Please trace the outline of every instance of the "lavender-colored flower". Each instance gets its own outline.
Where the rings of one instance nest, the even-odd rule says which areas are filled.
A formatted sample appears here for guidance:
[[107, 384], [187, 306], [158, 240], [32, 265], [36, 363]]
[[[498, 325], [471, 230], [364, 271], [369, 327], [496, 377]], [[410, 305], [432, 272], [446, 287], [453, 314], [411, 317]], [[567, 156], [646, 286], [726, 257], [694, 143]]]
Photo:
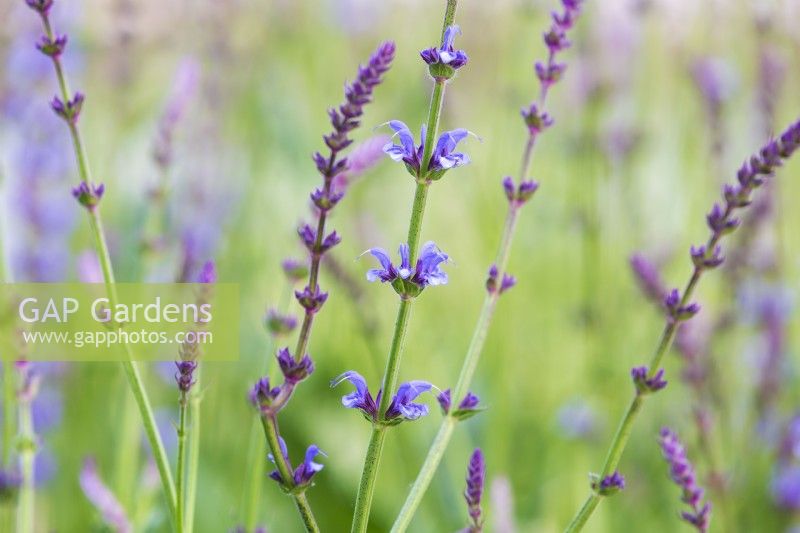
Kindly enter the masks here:
[[366, 274], [367, 280], [374, 282], [391, 283], [400, 296], [416, 296], [426, 287], [446, 284], [448, 280], [447, 273], [440, 269], [441, 265], [449, 261], [449, 257], [438, 249], [434, 242], [430, 241], [423, 245], [414, 267], [410, 266], [409, 249], [407, 244], [401, 244], [398, 251], [401, 260], [398, 266], [393, 265], [387, 251], [381, 248], [373, 248], [364, 253], [369, 253], [379, 261], [381, 268], [371, 269]]
[[491, 294], [501, 294], [516, 285], [516, 278], [508, 273], [504, 273], [501, 281], [498, 282], [499, 272], [497, 266], [493, 264], [489, 268], [487, 276], [486, 287], [487, 291]]
[[104, 184], [95, 185], [84, 182], [81, 182], [78, 186], [72, 189], [72, 195], [81, 205], [91, 210], [97, 206], [104, 193]]
[[277, 309], [269, 309], [265, 315], [264, 320], [264, 326], [271, 335], [276, 337], [288, 335], [290, 333], [297, 327], [297, 320], [294, 316], [280, 313]]
[[480, 448], [476, 448], [472, 454], [467, 468], [466, 487], [464, 494], [471, 523], [467, 530], [470, 533], [481, 533], [483, 522], [481, 507], [481, 501], [483, 493], [486, 472], [486, 468], [483, 454]]
[[664, 373], [664, 369], [659, 369], [651, 378], [648, 367], [644, 366], [631, 368], [631, 375], [638, 394], [643, 394], [655, 392], [664, 388], [668, 382], [663, 379]]
[[73, 97], [65, 102], [58, 97], [54, 97], [51, 102], [51, 107], [56, 114], [57, 115], [69, 124], [73, 126], [77, 123], [86, 97], [80, 92], [76, 92]]
[[502, 183], [504, 191], [509, 202], [514, 207], [520, 207], [526, 203], [533, 195], [538, 190], [539, 184], [532, 180], [522, 180], [518, 186], [515, 185], [513, 178], [507, 176], [503, 179]]
[[322, 292], [318, 286], [312, 290], [307, 286], [301, 291], [295, 291], [296, 298], [300, 304], [306, 311], [308, 313], [312, 314], [318, 312], [327, 299], [328, 297], [328, 293]]
[[672, 479], [683, 491], [682, 501], [690, 507], [690, 511], [681, 513], [682, 518], [695, 527], [698, 531], [703, 532], [707, 530], [710, 520], [711, 506], [709, 502], [702, 504], [704, 491], [697, 483], [696, 473], [692, 464], [687, 458], [685, 449], [674, 432], [667, 428], [663, 428], [660, 433], [660, 443], [664, 457], [670, 466], [670, 475]]
[[663, 303], [669, 317], [675, 321], [684, 321], [689, 319], [700, 311], [700, 306], [696, 303], [689, 303], [684, 306], [681, 302], [681, 296], [678, 289], [672, 289], [664, 298]]
[[462, 50], [458, 50], [454, 49], [454, 40], [456, 35], [461, 33], [459, 25], [452, 25], [447, 27], [444, 33], [442, 45], [438, 48], [434, 47], [423, 50], [420, 53], [421, 58], [428, 64], [432, 76], [438, 80], [446, 80], [450, 78], [454, 75], [455, 71], [467, 64], [468, 60], [467, 54]]
[[[478, 408], [480, 401], [479, 397], [468, 391], [459, 403], [456, 409], [452, 411], [452, 416], [459, 420], [463, 420], [476, 414], [482, 410]], [[442, 410], [445, 415], [451, 414], [451, 390], [447, 389], [437, 394], [437, 400]]]
[[710, 269], [715, 268], [722, 264], [725, 258], [721, 255], [721, 247], [717, 246], [709, 251], [705, 245], [701, 245], [697, 247], [691, 245], [690, 253], [693, 263], [696, 267], [704, 269]]
[[52, 58], [57, 58], [61, 56], [66, 46], [68, 39], [67, 35], [55, 35], [53, 39], [43, 35], [36, 44], [36, 48], [43, 53], [43, 54]]
[[655, 265], [654, 265], [643, 256], [638, 253], [630, 257], [630, 266], [643, 293], [651, 300], [660, 304], [667, 295], [667, 290]]
[[216, 266], [215, 262], [211, 261], [206, 261], [201, 268], [197, 278], [197, 282], [203, 284], [211, 284], [216, 283], [217, 279], [217, 275]]
[[[325, 466], [313, 460], [320, 455], [325, 456], [326, 454], [320, 450], [318, 446], [312, 444], [307, 449], [303, 461], [293, 472], [292, 487], [304, 487], [309, 485], [315, 474], [323, 469]], [[279, 436], [279, 444], [287, 464], [291, 467], [286, 444], [283, 438]], [[286, 484], [282, 478], [279, 471], [276, 469], [269, 473], [269, 477], [286, 487]], [[267, 457], [271, 462], [275, 463], [274, 456], [270, 452]]]
[[32, 9], [38, 13], [43, 16], [47, 16], [49, 13], [53, 5], [53, 0], [25, 0], [25, 3]]
[[[388, 407], [384, 417], [384, 421], [394, 424], [407, 420], [415, 420], [428, 414], [428, 406], [413, 402], [421, 394], [428, 391], [433, 387], [429, 382], [421, 381], [411, 381], [400, 385]], [[359, 409], [366, 418], [374, 422], [378, 422], [378, 406], [382, 392], [378, 393], [377, 399], [373, 399], [365, 380], [361, 375], [354, 371], [348, 371], [335, 378], [331, 382], [331, 387], [335, 387], [344, 381], [349, 381], [355, 386], [355, 391], [342, 397], [342, 403], [345, 407]]]
[[292, 258], [284, 259], [281, 264], [282, 269], [288, 280], [293, 284], [297, 283], [307, 278], [308, 274], [308, 267], [306, 263]]
[[290, 352], [288, 348], [285, 347], [277, 351], [277, 359], [281, 370], [287, 384], [294, 385], [306, 378], [314, 371], [314, 366], [313, 362], [307, 353], [297, 362]]
[[536, 136], [548, 128], [553, 125], [554, 121], [549, 114], [540, 109], [536, 104], [530, 104], [528, 107], [521, 110], [521, 114], [532, 136]]
[[257, 408], [262, 412], [264, 412], [268, 410], [281, 391], [281, 387], [271, 387], [269, 377], [263, 377], [256, 382], [249, 394], [249, 399], [252, 405]]
[[468, 164], [470, 160], [467, 154], [454, 151], [459, 142], [468, 137], [472, 133], [464, 128], [442, 132], [436, 144], [427, 167], [423, 172], [421, 168], [423, 164], [422, 160], [426, 138], [426, 128], [424, 124], [421, 129], [419, 145], [415, 145], [413, 135], [406, 124], [398, 120], [393, 120], [388, 123], [400, 141], [400, 145], [390, 142], [385, 145], [383, 151], [393, 160], [397, 162], [402, 161], [411, 175], [417, 178], [424, 178], [430, 180], [436, 180], [441, 178], [447, 170]]
[[792, 466], [788, 468], [779, 470], [774, 474], [771, 485], [771, 490], [772, 496], [776, 504], [783, 509], [790, 511], [796, 511], [800, 510], [800, 466]]
[[414, 420], [427, 415], [429, 411], [428, 406], [424, 404], [414, 403], [414, 400], [421, 394], [431, 390], [432, 386], [429, 382], [417, 380], [401, 384], [398, 388], [396, 393], [388, 407], [385, 416], [386, 420], [401, 419]]
[[100, 514], [104, 522], [115, 531], [119, 533], [126, 533], [133, 530], [124, 509], [116, 497], [100, 478], [95, 460], [89, 457], [84, 462], [79, 479], [81, 488], [88, 499]]
[[598, 482], [595, 489], [601, 494], [606, 495], [616, 492], [625, 488], [625, 478], [617, 470], [611, 474], [605, 477]]
[[178, 385], [179, 390], [183, 393], [188, 393], [196, 381], [194, 377], [194, 373], [198, 364], [195, 360], [182, 360], [180, 361], [176, 361], [175, 364], [177, 371], [175, 375], [175, 379]]
[[307, 224], [302, 224], [298, 230], [298, 234], [306, 247], [312, 255], [322, 255], [333, 247], [341, 242], [341, 239], [335, 230], [323, 238], [317, 244], [317, 235], [316, 230]]

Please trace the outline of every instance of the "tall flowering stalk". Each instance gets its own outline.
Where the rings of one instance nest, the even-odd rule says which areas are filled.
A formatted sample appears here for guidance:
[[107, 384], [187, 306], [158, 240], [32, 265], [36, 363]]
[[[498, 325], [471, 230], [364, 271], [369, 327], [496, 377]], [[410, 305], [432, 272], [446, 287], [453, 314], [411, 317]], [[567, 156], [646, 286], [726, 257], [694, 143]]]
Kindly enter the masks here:
[[[414, 483], [393, 526], [392, 531], [405, 531], [429, 486], [446, 450], [458, 422], [476, 413], [477, 398], [468, 391], [478, 364], [494, 314], [500, 296], [517, 282], [506, 270], [521, 209], [538, 189], [538, 183], [529, 178], [535, 144], [540, 135], [553, 124], [553, 118], [544, 110], [549, 89], [564, 75], [566, 65], [558, 61], [558, 54], [570, 46], [567, 34], [579, 17], [582, 0], [562, 0], [562, 11], [552, 13], [552, 25], [542, 37], [549, 53], [546, 62], [535, 62], [534, 69], [539, 82], [539, 92], [538, 99], [520, 112], [528, 131], [517, 182], [510, 176], [504, 178], [502, 184], [508, 203], [508, 209], [495, 261], [489, 268], [486, 283], [486, 296], [477, 322], [455, 387], [439, 398], [446, 415]], [[450, 409], [451, 400], [460, 402], [458, 409]]]
[[[673, 343], [681, 323], [689, 319], [699, 311], [699, 306], [691, 301], [694, 290], [705, 272], [719, 266], [723, 261], [720, 243], [724, 236], [736, 230], [741, 221], [734, 214], [750, 205], [753, 192], [772, 176], [775, 170], [800, 147], [800, 120], [785, 130], [779, 138], [771, 140], [756, 154], [743, 163], [737, 174], [737, 184], [723, 187], [723, 202], [715, 204], [706, 217], [710, 232], [707, 242], [689, 251], [693, 266], [692, 273], [683, 291], [674, 288], [663, 301], [668, 314], [661, 336], [649, 365], [636, 368], [632, 370], [635, 392], [633, 398], [621, 420], [608, 452], [599, 478], [605, 478], [617, 469], [637, 416], [646, 398], [666, 385], [663, 379], [664, 370], [660, 368], [663, 357]], [[568, 526], [567, 531], [579, 531], [586, 523], [604, 495], [601, 491], [594, 489]]]
[[483, 453], [480, 448], [476, 448], [472, 454], [468, 465], [466, 481], [466, 488], [464, 492], [464, 497], [467, 505], [470, 522], [469, 526], [463, 530], [463, 533], [481, 533], [483, 529], [483, 519], [481, 506], [481, 502], [484, 489], [486, 470]]
[[398, 120], [388, 122], [400, 144], [387, 144], [383, 149], [393, 161], [402, 162], [415, 181], [416, 187], [408, 229], [407, 241], [399, 246], [400, 264], [394, 265], [385, 250], [376, 247], [369, 251], [382, 267], [368, 271], [367, 280], [390, 284], [399, 296], [399, 304], [392, 339], [381, 386], [374, 401], [362, 377], [351, 370], [333, 381], [332, 386], [346, 379], [356, 386], [356, 392], [343, 398], [345, 407], [358, 408], [372, 424], [372, 431], [365, 458], [356, 499], [351, 531], [361, 533], [367, 530], [377, 475], [388, 428], [406, 420], [413, 420], [428, 413], [427, 406], [411, 403], [418, 395], [431, 389], [432, 384], [421, 381], [414, 381], [397, 385], [407, 329], [413, 302], [426, 287], [446, 283], [447, 275], [440, 268], [449, 258], [431, 242], [419, 247], [423, 219], [429, 187], [449, 170], [468, 163], [470, 158], [465, 154], [455, 151], [458, 143], [470, 134], [466, 129], [438, 132], [446, 85], [468, 61], [467, 53], [454, 47], [454, 42], [461, 29], [454, 23], [458, 0], [448, 0], [445, 11], [440, 45], [419, 52], [434, 80], [427, 122], [422, 128], [418, 145], [407, 125]]
[[314, 364], [307, 350], [314, 318], [329, 296], [321, 290], [319, 283], [320, 264], [325, 253], [341, 241], [336, 230], [326, 234], [326, 224], [329, 213], [343, 197], [343, 191], [334, 187], [334, 179], [348, 168], [348, 161], [341, 153], [352, 144], [349, 134], [359, 126], [364, 106], [371, 101], [373, 91], [389, 68], [394, 57], [395, 47], [391, 41], [379, 46], [366, 65], [360, 67], [355, 81], [345, 87], [345, 102], [336, 109], [328, 110], [333, 131], [323, 137], [329, 151], [327, 158], [318, 152], [312, 157], [323, 180], [322, 186], [311, 193], [310, 198], [319, 212], [315, 228], [306, 223], [297, 230], [309, 253], [308, 283], [303, 290], [295, 291], [296, 299], [305, 312], [294, 353], [290, 352], [288, 346], [277, 351], [277, 361], [285, 380], [280, 386], [272, 387], [269, 376], [260, 379], [251, 391], [250, 399], [259, 412], [266, 440], [271, 451], [269, 458], [277, 468], [270, 475], [287, 493], [291, 494], [307, 530], [318, 532], [319, 528], [305, 493], [316, 473], [322, 469], [322, 465], [313, 461], [321, 452], [315, 444], [308, 447], [303, 463], [293, 470], [286, 445], [279, 432], [277, 416], [289, 401], [297, 384], [313, 372]]
[[671, 478], [682, 490], [682, 500], [691, 510], [682, 512], [681, 517], [696, 528], [701, 533], [705, 533], [709, 525], [711, 514], [711, 504], [707, 502], [703, 504], [704, 491], [697, 483], [697, 478], [694, 467], [687, 457], [685, 449], [675, 433], [668, 428], [663, 428], [660, 433], [660, 444], [664, 458], [669, 465]]
[[[54, 0], [25, 0], [26, 4], [39, 15], [43, 26], [44, 34], [36, 45], [39, 50], [51, 59], [59, 87], [59, 96], [55, 97], [51, 104], [54, 112], [63, 119], [69, 130], [77, 162], [81, 182], [73, 191], [73, 196], [86, 209], [107, 292], [112, 308], [118, 299], [115, 286], [115, 278], [98, 205], [104, 193], [104, 185], [94, 183], [91, 173], [88, 158], [78, 124], [85, 98], [82, 93], [70, 90], [61, 60], [67, 44], [68, 38], [55, 32], [50, 19], [50, 13]], [[128, 382], [141, 415], [143, 424], [159, 471], [170, 514], [174, 520], [176, 509], [176, 496], [175, 487], [164, 446], [156, 425], [149, 399], [143, 383], [138, 365], [133, 359], [130, 346], [125, 344], [129, 359], [122, 363]]]

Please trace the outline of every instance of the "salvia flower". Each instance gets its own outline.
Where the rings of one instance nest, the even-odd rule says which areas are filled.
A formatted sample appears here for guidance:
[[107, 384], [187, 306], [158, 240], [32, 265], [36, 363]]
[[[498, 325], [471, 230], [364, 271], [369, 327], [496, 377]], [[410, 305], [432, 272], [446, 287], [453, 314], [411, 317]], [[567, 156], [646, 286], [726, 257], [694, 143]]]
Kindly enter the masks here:
[[438, 81], [444, 81], [453, 77], [455, 71], [467, 64], [468, 60], [467, 54], [462, 50], [456, 50], [454, 47], [454, 40], [457, 34], [462, 34], [459, 25], [451, 25], [445, 29], [442, 45], [438, 48], [434, 47], [423, 50], [420, 53], [421, 58], [429, 65], [429, 70], [432, 76]]
[[[434, 387], [428, 382], [419, 380], [403, 383], [399, 386], [395, 395], [387, 408], [383, 422], [394, 425], [406, 420], [415, 420], [428, 414], [428, 406], [413, 402], [421, 394], [429, 391]], [[365, 379], [358, 373], [354, 371], [348, 371], [335, 378], [331, 382], [331, 387], [335, 387], [344, 381], [349, 381], [355, 387], [355, 391], [342, 397], [342, 403], [345, 407], [357, 409], [370, 421], [377, 422], [379, 418], [378, 409], [381, 393], [374, 399], [369, 390]]]
[[270, 381], [268, 377], [263, 377], [256, 382], [249, 394], [249, 399], [252, 405], [260, 410], [262, 413], [268, 411], [274, 400], [277, 398], [281, 391], [281, 387], [271, 387]]
[[532, 104], [527, 108], [523, 108], [520, 113], [529, 129], [529, 133], [534, 136], [537, 135], [546, 129], [553, 125], [554, 121], [549, 114], [539, 109], [536, 104]]
[[295, 296], [302, 307], [309, 313], [315, 313], [319, 311], [327, 299], [328, 298], [328, 294], [320, 290], [318, 285], [312, 290], [307, 286], [301, 291], [295, 291]]
[[690, 250], [690, 254], [694, 265], [698, 268], [705, 269], [713, 269], [723, 264], [724, 258], [721, 254], [721, 247], [717, 246], [712, 249], [708, 249], [704, 244], [698, 247], [692, 246]]
[[648, 367], [644, 366], [631, 368], [631, 375], [638, 394], [643, 394], [655, 392], [664, 388], [669, 383], [663, 379], [664, 373], [664, 369], [659, 369], [651, 378]]
[[288, 335], [290, 333], [297, 327], [297, 320], [294, 316], [280, 313], [277, 309], [269, 309], [265, 315], [264, 320], [264, 326], [271, 335], [276, 337]]
[[52, 39], [47, 36], [43, 35], [36, 44], [37, 49], [41, 51], [45, 55], [54, 58], [60, 57], [62, 55], [67, 43], [68, 39], [67, 35], [57, 35]]
[[282, 269], [288, 280], [292, 283], [297, 283], [307, 278], [308, 274], [308, 267], [306, 263], [290, 258], [286, 258], [281, 264]]
[[175, 362], [177, 370], [175, 375], [175, 379], [181, 392], [187, 393], [195, 383], [194, 373], [198, 364], [195, 360], [183, 360]]
[[709, 525], [711, 510], [710, 502], [702, 503], [704, 491], [697, 483], [697, 478], [693, 465], [687, 458], [685, 449], [675, 433], [668, 428], [663, 428], [660, 433], [660, 443], [664, 457], [669, 464], [671, 479], [683, 490], [682, 501], [692, 509], [681, 514], [682, 518], [701, 532], [707, 531]]
[[466, 530], [470, 533], [481, 533], [483, 522], [482, 516], [481, 503], [484, 488], [486, 469], [483, 453], [480, 448], [476, 448], [472, 454], [467, 468], [466, 485], [464, 493], [464, 497], [466, 501], [471, 524]]
[[100, 478], [95, 461], [90, 458], [85, 460], [79, 476], [80, 485], [85, 495], [102, 517], [103, 522], [119, 533], [130, 533], [133, 529], [124, 509], [114, 494]]
[[504, 273], [501, 280], [499, 280], [499, 272], [497, 266], [493, 264], [489, 268], [487, 276], [486, 285], [487, 291], [491, 294], [502, 294], [507, 290], [513, 287], [516, 283], [516, 278], [508, 273]]
[[25, 0], [26, 4], [32, 9], [38, 13], [43, 16], [47, 16], [53, 4], [53, 0]]
[[625, 478], [617, 470], [611, 474], [606, 476], [601, 479], [595, 479], [592, 483], [592, 488], [599, 494], [605, 496], [611, 495], [625, 488]]
[[104, 193], [104, 184], [95, 185], [85, 182], [81, 182], [78, 186], [72, 189], [72, 195], [80, 204], [88, 209], [94, 209], [99, 203]]
[[289, 351], [289, 349], [285, 347], [277, 351], [277, 359], [281, 370], [287, 384], [293, 385], [301, 381], [310, 375], [314, 370], [314, 365], [309, 355], [305, 354], [299, 361], [296, 361]]
[[[475, 415], [481, 411], [479, 407], [480, 401], [479, 397], [468, 391], [455, 410], [452, 411], [452, 416], [459, 420], [463, 420]], [[437, 394], [437, 400], [442, 410], [445, 415], [451, 414], [451, 390], [447, 389]]]
[[82, 93], [76, 92], [73, 97], [65, 102], [55, 96], [51, 102], [51, 107], [56, 114], [69, 124], [73, 125], [77, 124], [83, 105], [85, 97]]
[[429, 410], [427, 405], [413, 402], [419, 395], [432, 389], [431, 383], [425, 381], [418, 380], [404, 383], [399, 386], [397, 392], [388, 407], [385, 416], [386, 421], [395, 420], [399, 421], [406, 420], [415, 420], [428, 414]]
[[449, 261], [448, 255], [442, 252], [433, 242], [429, 241], [423, 245], [418, 258], [413, 268], [410, 263], [409, 248], [407, 244], [401, 244], [398, 251], [401, 261], [397, 267], [393, 264], [386, 250], [379, 248], [373, 248], [364, 253], [369, 253], [379, 261], [381, 268], [370, 269], [366, 274], [367, 280], [372, 282], [391, 283], [397, 293], [404, 297], [415, 297], [426, 287], [446, 284], [448, 280], [447, 274], [441, 269], [441, 265]]
[[530, 180], [522, 180], [517, 187], [512, 177], [507, 176], [503, 179], [502, 183], [505, 194], [510, 204], [514, 207], [520, 207], [528, 201], [538, 189], [539, 185], [536, 181]]
[[317, 242], [317, 231], [308, 224], [303, 224], [298, 229], [298, 233], [304, 244], [311, 254], [315, 254], [320, 255], [325, 253], [333, 247], [341, 242], [341, 238], [335, 230]]
[[681, 296], [678, 289], [672, 289], [664, 298], [663, 303], [669, 317], [675, 321], [684, 321], [689, 319], [700, 311], [700, 306], [696, 303], [689, 303], [684, 306], [681, 302]]
[[469, 131], [463, 128], [443, 132], [438, 139], [426, 169], [422, 170], [423, 161], [422, 161], [426, 136], [426, 128], [423, 124], [421, 129], [419, 146], [415, 144], [413, 135], [408, 127], [403, 121], [393, 120], [388, 123], [391, 129], [395, 132], [395, 136], [399, 138], [400, 144], [387, 143], [382, 150], [394, 161], [403, 162], [411, 175], [419, 179], [437, 180], [441, 178], [447, 170], [468, 164], [471, 160], [467, 154], [454, 151], [458, 143], [470, 135]]
[[[280, 472], [276, 469], [269, 473], [269, 477], [273, 479], [288, 489], [295, 489], [299, 488], [303, 489], [310, 485], [312, 478], [325, 467], [321, 464], [314, 461], [318, 455], [325, 456], [325, 453], [320, 450], [318, 446], [312, 444], [307, 449], [302, 463], [294, 470], [290, 487], [281, 477]], [[281, 452], [284, 456], [288, 465], [291, 465], [286, 444], [282, 437], [279, 437]], [[271, 462], [275, 463], [274, 456], [269, 452], [268, 457]]]

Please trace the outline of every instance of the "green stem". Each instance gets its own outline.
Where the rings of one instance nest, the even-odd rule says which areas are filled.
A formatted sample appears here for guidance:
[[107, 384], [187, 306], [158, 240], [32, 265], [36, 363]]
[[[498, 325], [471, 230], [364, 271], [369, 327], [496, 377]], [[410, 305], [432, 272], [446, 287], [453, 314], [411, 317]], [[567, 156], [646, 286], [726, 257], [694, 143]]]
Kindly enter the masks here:
[[194, 531], [194, 524], [199, 472], [201, 414], [200, 410], [201, 396], [201, 365], [195, 371], [195, 383], [189, 399], [189, 430], [188, 468], [186, 480], [185, 515], [185, 531], [190, 533]]
[[378, 468], [386, 435], [386, 431], [387, 427], [379, 424], [374, 424], [366, 455], [357, 497], [356, 501], [351, 533], [361, 533], [366, 531], [369, 522], [369, 518]]
[[438, 130], [445, 90], [446, 80], [437, 80], [434, 81], [434, 87], [432, 92], [426, 129], [426, 135], [420, 172], [423, 178], [427, 175], [429, 164], [438, 135]]
[[18, 403], [19, 415], [19, 458], [22, 480], [18, 499], [16, 529], [17, 533], [30, 533], [34, 531], [35, 504], [34, 481], [34, 466], [36, 447], [30, 400], [20, 399]]
[[262, 425], [266, 439], [270, 449], [278, 453], [273, 452], [273, 458], [279, 473], [286, 487], [289, 491], [293, 499], [307, 531], [317, 533], [320, 531], [309, 503], [304, 493], [295, 493], [290, 490], [293, 488], [293, 475], [287, 459], [282, 453], [278, 434], [277, 422], [274, 416], [268, 415], [261, 416]]
[[[133, 359], [130, 346], [126, 344], [126, 348], [129, 358], [122, 365], [142, 417], [143, 424], [159, 471], [170, 514], [174, 521], [176, 514], [176, 497], [175, 488], [164, 447], [154, 419], [148, 396], [143, 384], [138, 366]], [[117, 299], [113, 269], [100, 215], [98, 208], [88, 209], [90, 224], [108, 296], [112, 306]], [[75, 121], [68, 122], [81, 181], [90, 185], [93, 183], [87, 154], [79, 130]], [[62, 99], [65, 103], [71, 99], [71, 93], [59, 57], [53, 57], [53, 63]], [[54, 39], [54, 33], [46, 15], [41, 18], [47, 38]]]
[[188, 401], [185, 392], [181, 392], [181, 397], [179, 401], [179, 421], [177, 429], [177, 456], [176, 479], [176, 490], [177, 494], [176, 503], [176, 525], [177, 533], [184, 533], [185, 529], [184, 522], [185, 503], [186, 499], [185, 491], [186, 445], [187, 419]]
[[[617, 469], [633, 428], [633, 424], [647, 395], [636, 394], [632, 400], [623, 416], [607, 453], [603, 468], [600, 475], [600, 479], [605, 478]], [[648, 377], [652, 377], [660, 367], [662, 359], [673, 343], [680, 323], [668, 318], [656, 349], [650, 361]], [[599, 503], [601, 495], [592, 491], [583, 506], [573, 519], [567, 528], [566, 532], [576, 532], [582, 529]], [[687, 305], [703, 273], [703, 269], [695, 268], [684, 290], [680, 305], [682, 307]], [[714, 249], [722, 236], [713, 233], [707, 244], [707, 249]]]
[[[413, 516], [421, 502], [445, 453], [457, 421], [451, 416], [446, 416], [442, 422], [440, 429], [430, 448], [425, 460], [392, 528], [392, 532], [401, 532], [407, 529]], [[459, 376], [451, 397], [456, 402], [467, 393], [483, 349], [499, 296], [497, 292], [487, 294], [472, 336]], [[519, 214], [519, 207], [510, 203], [495, 262], [498, 269], [498, 279], [502, 279], [507, 267]], [[523, 155], [519, 173], [521, 179], [525, 179], [530, 169], [535, 141], [535, 137], [531, 134], [527, 140]]]

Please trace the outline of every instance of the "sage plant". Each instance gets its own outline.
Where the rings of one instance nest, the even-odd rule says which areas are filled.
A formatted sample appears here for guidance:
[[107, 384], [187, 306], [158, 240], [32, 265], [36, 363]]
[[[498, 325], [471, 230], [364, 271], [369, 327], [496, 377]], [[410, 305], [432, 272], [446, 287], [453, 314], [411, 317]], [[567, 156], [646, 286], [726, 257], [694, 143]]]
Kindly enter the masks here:
[[277, 416], [290, 400], [296, 386], [313, 372], [314, 364], [307, 350], [314, 318], [329, 296], [321, 289], [318, 281], [322, 256], [341, 241], [336, 231], [326, 232], [326, 222], [331, 211], [343, 197], [343, 191], [334, 190], [334, 178], [348, 168], [348, 161], [341, 153], [352, 144], [350, 133], [359, 126], [364, 106], [371, 101], [373, 91], [380, 84], [394, 57], [395, 47], [391, 41], [379, 46], [366, 65], [360, 67], [355, 81], [345, 87], [345, 102], [337, 108], [328, 110], [333, 131], [323, 137], [329, 152], [327, 157], [318, 152], [312, 157], [322, 178], [322, 186], [311, 193], [310, 197], [319, 212], [316, 228], [306, 223], [300, 226], [298, 234], [309, 253], [308, 282], [304, 289], [295, 291], [295, 297], [305, 312], [294, 353], [287, 348], [278, 350], [276, 357], [283, 376], [283, 384], [274, 387], [268, 376], [260, 379], [250, 392], [250, 401], [257, 408], [270, 452], [270, 459], [277, 467], [270, 475], [293, 499], [307, 530], [318, 532], [319, 528], [305, 493], [315, 475], [323, 466], [313, 461], [320, 452], [316, 445], [308, 446], [304, 460], [296, 469], [292, 469], [287, 446], [279, 432]]
[[[751, 205], [753, 192], [763, 185], [786, 159], [790, 158], [800, 145], [800, 120], [791, 125], [778, 137], [767, 142], [759, 151], [744, 162], [737, 173], [737, 184], [723, 186], [723, 201], [714, 205], [705, 218], [711, 232], [705, 244], [690, 247], [690, 256], [693, 266], [692, 273], [683, 291], [676, 289], [671, 290], [664, 300], [667, 316], [662, 333], [649, 365], [640, 367], [632, 372], [634, 383], [634, 396], [623, 416], [610, 446], [599, 479], [606, 479], [616, 472], [632, 430], [632, 426], [646, 398], [663, 387], [662, 382], [663, 371], [660, 367], [664, 356], [672, 344], [681, 324], [696, 314], [700, 309], [698, 304], [691, 302], [694, 291], [704, 273], [717, 267], [724, 262], [720, 243], [724, 237], [734, 231], [740, 226], [740, 219], [734, 215]], [[567, 531], [580, 531], [606, 494], [596, 489], [593, 482], [592, 492], [569, 525]]]
[[[569, 47], [568, 33], [574, 26], [580, 13], [582, 0], [562, 0], [561, 11], [553, 12], [551, 26], [543, 35], [543, 40], [548, 52], [546, 61], [535, 63], [534, 70], [539, 82], [538, 99], [520, 111], [527, 132], [518, 179], [507, 176], [501, 182], [508, 204], [508, 208], [496, 258], [489, 268], [485, 284], [486, 296], [455, 386], [439, 396], [445, 416], [417, 477], [394, 523], [392, 531], [406, 531], [443, 457], [458, 422], [476, 414], [478, 407], [478, 397], [469, 390], [500, 296], [516, 284], [516, 279], [506, 271], [521, 208], [531, 199], [539, 186], [537, 182], [529, 178], [535, 144], [541, 134], [555, 122], [545, 108], [549, 90], [563, 77], [567, 65], [559, 61], [560, 54]], [[451, 402], [457, 402], [458, 408], [450, 409]]]
[[[61, 58], [67, 47], [68, 36], [55, 33], [50, 14], [54, 0], [25, 0], [26, 4], [40, 17], [44, 34], [35, 45], [43, 54], [51, 59], [60, 94], [52, 99], [51, 106], [56, 115], [61, 118], [68, 128], [76, 159], [80, 182], [73, 190], [73, 195], [87, 213], [108, 296], [112, 307], [117, 300], [114, 274], [99, 208], [99, 204], [105, 190], [104, 185], [93, 182], [87, 154], [78, 124], [86, 97], [80, 92], [71, 92]], [[137, 405], [160, 475], [168, 509], [174, 521], [176, 514], [176, 491], [165, 450], [157, 428], [148, 396], [137, 364], [133, 359], [130, 346], [125, 344], [130, 357], [122, 363], [130, 388]]]

